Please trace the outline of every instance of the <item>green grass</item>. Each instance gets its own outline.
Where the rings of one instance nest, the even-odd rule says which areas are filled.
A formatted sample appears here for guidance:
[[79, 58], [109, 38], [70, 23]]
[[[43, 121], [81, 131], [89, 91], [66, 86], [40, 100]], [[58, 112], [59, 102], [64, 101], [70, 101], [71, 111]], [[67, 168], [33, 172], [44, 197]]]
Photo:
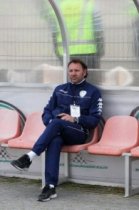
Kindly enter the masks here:
[[67, 182], [67, 183], [62, 184], [59, 186], [69, 189], [71, 189], [85, 191], [90, 192], [92, 191], [96, 193], [102, 194], [106, 193], [104, 194], [123, 194], [124, 192], [124, 188], [118, 187], [103, 186], [97, 185], [96, 185], [80, 184]]
[[7, 183], [17, 183], [32, 184], [41, 184], [41, 180], [28, 179], [15, 177], [8, 177], [0, 176], [0, 184], [2, 181], [2, 183], [6, 182]]
[[[62, 184], [61, 185], [60, 183], [59, 188], [64, 188], [64, 189], [77, 191], [79, 190], [83, 192], [90, 192], [92, 191], [96, 193], [103, 194], [124, 194], [124, 189], [119, 187], [102, 186], [98, 185], [79, 184], [75, 183], [67, 182]], [[0, 183], [4, 183], [14, 184], [21, 183], [25, 185], [30, 185], [34, 184], [40, 186], [41, 186], [41, 180], [28, 179], [15, 177], [6, 177], [0, 176]]]

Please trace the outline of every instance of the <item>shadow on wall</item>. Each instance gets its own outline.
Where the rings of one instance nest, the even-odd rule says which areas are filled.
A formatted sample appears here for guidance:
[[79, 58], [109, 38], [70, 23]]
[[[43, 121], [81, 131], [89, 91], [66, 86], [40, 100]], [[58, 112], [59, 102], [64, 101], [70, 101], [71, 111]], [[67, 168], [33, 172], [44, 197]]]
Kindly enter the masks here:
[[24, 69], [16, 69], [14, 70], [9, 70], [7, 75], [8, 81], [9, 82], [13, 84], [18, 83], [41, 83], [41, 82], [43, 79], [42, 74], [41, 72], [27, 69], [23, 70]]
[[43, 83], [59, 84], [63, 82], [63, 67], [61, 66], [55, 66], [47, 64], [41, 64], [40, 66], [36, 67], [36, 68], [37, 71], [41, 71], [43, 75]]
[[105, 79], [106, 80], [102, 81], [103, 85], [107, 85], [120, 86], [126, 86], [130, 85], [133, 81], [133, 77], [131, 73], [126, 69], [120, 66], [119, 66], [115, 68], [110, 70], [109, 71], [105, 73]]
[[[0, 82], [9, 82], [13, 84], [20, 83], [33, 83], [50, 84], [54, 84], [54, 85], [63, 83], [63, 67], [61, 66], [55, 66], [47, 64], [42, 64], [31, 70], [26, 69], [26, 70], [17, 69], [15, 70], [1, 70], [0, 73]], [[112, 86], [128, 86], [133, 85], [136, 81], [138, 84], [138, 75], [133, 72], [130, 72], [126, 69], [120, 66], [117, 67], [107, 71], [101, 70], [94, 71], [89, 71], [89, 75], [87, 79], [90, 82], [97, 85]], [[136, 79], [137, 81], [134, 80]]]
[[[6, 74], [5, 79], [3, 76], [4, 82], [9, 82], [13, 84], [18, 83], [39, 83], [46, 84], [44, 83], [51, 84], [57, 84], [62, 83], [63, 79], [63, 68], [60, 66], [54, 66], [47, 64], [42, 64], [33, 69], [32, 70], [26, 69], [25, 70], [21, 69], [10, 70], [6, 72]], [[3, 75], [5, 75], [4, 73]]]
[[8, 75], [8, 70], [6, 69], [0, 69], [0, 82], [8, 82], [7, 73]]

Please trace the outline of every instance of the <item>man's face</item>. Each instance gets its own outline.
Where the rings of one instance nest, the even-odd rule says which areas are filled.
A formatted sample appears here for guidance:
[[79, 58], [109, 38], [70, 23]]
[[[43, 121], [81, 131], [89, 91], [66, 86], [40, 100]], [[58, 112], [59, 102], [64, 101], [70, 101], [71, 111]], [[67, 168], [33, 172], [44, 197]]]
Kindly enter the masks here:
[[73, 84], [77, 84], [81, 82], [84, 78], [87, 72], [86, 72], [87, 70], [82, 68], [81, 64], [79, 63], [72, 63], [69, 65], [68, 74], [69, 78]]

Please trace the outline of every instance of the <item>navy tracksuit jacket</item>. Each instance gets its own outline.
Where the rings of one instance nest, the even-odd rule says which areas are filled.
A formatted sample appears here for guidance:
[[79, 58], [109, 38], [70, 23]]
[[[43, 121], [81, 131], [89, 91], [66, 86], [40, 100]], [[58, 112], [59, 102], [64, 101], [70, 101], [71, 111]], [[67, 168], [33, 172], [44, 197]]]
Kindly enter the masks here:
[[[102, 111], [102, 100], [100, 92], [96, 87], [90, 84], [84, 80], [84, 81], [79, 84], [74, 84], [70, 83], [63, 84], [56, 87], [49, 101], [44, 110], [42, 117], [43, 123], [47, 126], [46, 128], [35, 144], [32, 150], [38, 155], [47, 149], [45, 163], [45, 175], [46, 183], [49, 184], [57, 185], [58, 181], [59, 168], [60, 152], [63, 145], [68, 145], [83, 144], [86, 140], [89, 129], [96, 127], [101, 117]], [[70, 105], [74, 104], [80, 106], [80, 110], [81, 114], [78, 119], [78, 123], [74, 123], [62, 120], [57, 118], [57, 114], [64, 113], [70, 114]]]

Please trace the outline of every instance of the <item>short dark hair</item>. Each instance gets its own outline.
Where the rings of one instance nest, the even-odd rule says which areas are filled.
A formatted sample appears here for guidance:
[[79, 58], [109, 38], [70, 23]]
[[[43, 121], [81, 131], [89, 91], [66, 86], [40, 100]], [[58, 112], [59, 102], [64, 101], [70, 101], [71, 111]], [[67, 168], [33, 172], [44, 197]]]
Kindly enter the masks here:
[[87, 71], [88, 67], [87, 66], [82, 60], [78, 59], [73, 59], [69, 61], [67, 66], [69, 67], [70, 64], [73, 63], [77, 64], [78, 63], [81, 65], [84, 70], [86, 70], [86, 72], [85, 79], [87, 77], [88, 73]]

